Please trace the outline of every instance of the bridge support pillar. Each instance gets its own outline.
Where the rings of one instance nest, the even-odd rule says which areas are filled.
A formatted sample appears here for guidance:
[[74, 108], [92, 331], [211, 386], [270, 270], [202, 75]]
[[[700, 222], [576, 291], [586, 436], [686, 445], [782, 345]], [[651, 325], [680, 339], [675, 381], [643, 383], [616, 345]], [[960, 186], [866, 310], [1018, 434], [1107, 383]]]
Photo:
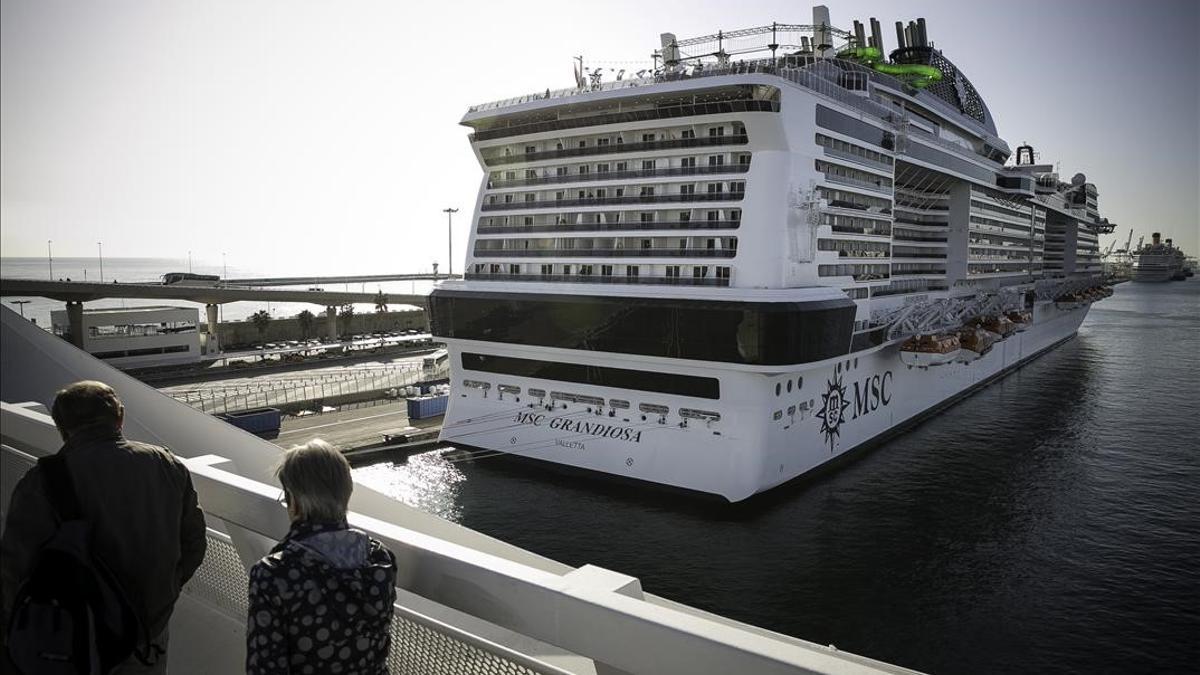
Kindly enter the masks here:
[[83, 303], [80, 301], [68, 301], [66, 305], [69, 327], [69, 342], [79, 348], [84, 350], [83, 309]]
[[326, 306], [327, 328], [327, 337], [329, 341], [334, 342], [338, 341], [339, 338], [337, 326], [337, 318], [338, 308], [334, 306]]
[[205, 354], [213, 354], [220, 352], [219, 335], [219, 324], [218, 309], [219, 305], [215, 303], [208, 303], [206, 306], [206, 327]]

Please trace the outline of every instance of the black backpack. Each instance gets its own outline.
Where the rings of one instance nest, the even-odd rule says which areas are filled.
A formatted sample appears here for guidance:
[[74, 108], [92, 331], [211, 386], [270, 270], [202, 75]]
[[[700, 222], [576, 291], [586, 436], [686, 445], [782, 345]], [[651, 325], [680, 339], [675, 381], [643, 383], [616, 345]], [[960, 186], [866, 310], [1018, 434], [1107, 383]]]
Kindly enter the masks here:
[[19, 672], [29, 675], [85, 674], [105, 675], [133, 655], [147, 665], [153, 663], [162, 650], [151, 646], [146, 630], [119, 583], [105, 564], [92, 550], [91, 528], [81, 512], [69, 470], [62, 456], [52, 455], [39, 460], [48, 497], [58, 517], [59, 529], [37, 552], [29, 575], [16, 592], [8, 628], [7, 641], [10, 657]]

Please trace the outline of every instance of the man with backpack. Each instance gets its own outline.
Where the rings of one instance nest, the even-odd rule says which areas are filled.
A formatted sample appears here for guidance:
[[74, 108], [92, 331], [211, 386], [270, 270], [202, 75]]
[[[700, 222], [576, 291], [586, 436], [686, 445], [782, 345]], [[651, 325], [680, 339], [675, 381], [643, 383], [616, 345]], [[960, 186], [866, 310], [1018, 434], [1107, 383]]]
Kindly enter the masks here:
[[21, 478], [13, 493], [0, 549], [0, 596], [7, 654], [25, 671], [40, 672], [165, 673], [167, 628], [180, 589], [202, 563], [206, 547], [205, 523], [188, 469], [165, 448], [124, 439], [121, 433], [125, 409], [111, 387], [95, 380], [72, 383], [57, 394], [51, 415], [65, 442], [58, 454], [42, 459]]

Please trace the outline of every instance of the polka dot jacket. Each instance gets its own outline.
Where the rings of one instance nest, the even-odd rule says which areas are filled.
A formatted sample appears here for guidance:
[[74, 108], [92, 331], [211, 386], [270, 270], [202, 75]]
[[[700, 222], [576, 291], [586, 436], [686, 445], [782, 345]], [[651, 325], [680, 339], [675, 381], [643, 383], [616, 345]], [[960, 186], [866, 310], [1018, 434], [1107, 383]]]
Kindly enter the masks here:
[[375, 675], [387, 673], [386, 662], [390, 647], [390, 626], [395, 598], [396, 558], [383, 544], [360, 531], [347, 528], [346, 524], [295, 522], [286, 537], [250, 571], [246, 670], [249, 675], [282, 674], [313, 675], [330, 673], [340, 675]]

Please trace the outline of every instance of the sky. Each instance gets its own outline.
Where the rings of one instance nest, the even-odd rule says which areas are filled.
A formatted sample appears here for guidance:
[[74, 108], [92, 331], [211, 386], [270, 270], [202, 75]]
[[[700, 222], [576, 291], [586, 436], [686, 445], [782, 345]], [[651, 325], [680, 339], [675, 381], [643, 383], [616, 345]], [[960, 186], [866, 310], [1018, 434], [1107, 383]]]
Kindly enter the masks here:
[[[116, 1], [0, 0], [0, 251], [4, 257], [43, 256], [51, 239], [55, 257], [94, 256], [101, 241], [105, 257], [163, 257], [219, 264], [224, 253], [230, 266], [270, 273], [371, 273], [424, 271], [447, 260], [447, 206], [461, 209], [454, 221], [453, 268], [459, 270], [482, 175], [459, 120], [471, 104], [573, 85], [572, 56], [583, 55], [589, 67], [645, 68], [663, 31], [686, 37], [771, 23], [811, 23], [810, 5], [774, 0], [659, 2], [506, 2]], [[1064, 180], [1081, 171], [1098, 186], [1102, 214], [1118, 224], [1119, 241], [1160, 231], [1195, 255], [1200, 246], [1200, 1], [1041, 0], [904, 2], [864, 1], [829, 4], [833, 25], [850, 29], [852, 19], [880, 18], [888, 50], [895, 46], [894, 21], [926, 17], [930, 38], [980, 90], [1009, 146], [1030, 142], [1047, 162], [1059, 162]]]

